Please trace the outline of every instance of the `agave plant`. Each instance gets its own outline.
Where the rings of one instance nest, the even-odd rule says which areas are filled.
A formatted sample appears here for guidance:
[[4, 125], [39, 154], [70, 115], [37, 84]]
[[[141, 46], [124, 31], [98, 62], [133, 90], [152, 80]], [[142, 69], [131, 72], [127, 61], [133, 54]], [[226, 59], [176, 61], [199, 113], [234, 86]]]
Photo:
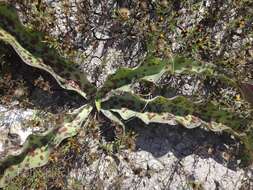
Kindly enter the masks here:
[[10, 32], [0, 27], [0, 39], [6, 46], [10, 46], [21, 59], [23, 63], [31, 67], [36, 68], [51, 75], [59, 85], [63, 89], [74, 92], [86, 100], [86, 104], [68, 114], [62, 123], [41, 134], [34, 134], [30, 135], [20, 149], [10, 153], [5, 157], [0, 160], [0, 187], [6, 186], [11, 179], [25, 170], [45, 165], [48, 161], [51, 152], [65, 139], [76, 135], [80, 129], [89, 123], [96, 113], [102, 114], [110, 120], [125, 129], [126, 121], [133, 118], [138, 118], [147, 125], [151, 123], [174, 125], [182, 126], [190, 129], [198, 127], [211, 131], [219, 133], [225, 131], [239, 138], [243, 135], [236, 130], [243, 125], [247, 126], [249, 121], [239, 117], [237, 114], [227, 110], [220, 105], [216, 105], [212, 102], [202, 103], [195, 102], [183, 96], [176, 96], [172, 98], [167, 98], [159, 96], [147, 99], [140, 95], [135, 93], [133, 89], [134, 84], [140, 82], [147, 82], [156, 85], [164, 74], [173, 73], [182, 73], [214, 76], [223, 80], [229, 81], [234, 85], [232, 81], [221, 75], [215, 74], [212, 65], [204, 65], [186, 58], [175, 56], [169, 59], [162, 59], [152, 56], [147, 57], [141, 64], [134, 68], [122, 68], [118, 70], [113, 74], [109, 76], [101, 88], [96, 88], [86, 79], [85, 74], [79, 71], [70, 64], [61, 65], [57, 63], [57, 59], [49, 59], [45, 57], [33, 54], [22, 45], [18, 41]]

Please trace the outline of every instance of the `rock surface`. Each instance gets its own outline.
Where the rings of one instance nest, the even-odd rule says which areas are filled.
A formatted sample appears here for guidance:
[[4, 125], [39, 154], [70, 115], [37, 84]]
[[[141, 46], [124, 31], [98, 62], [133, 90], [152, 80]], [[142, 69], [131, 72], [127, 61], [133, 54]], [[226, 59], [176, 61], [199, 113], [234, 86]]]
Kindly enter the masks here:
[[28, 136], [33, 132], [33, 128], [23, 128], [25, 127], [21, 124], [26, 121], [32, 117], [34, 113], [32, 110], [26, 110], [10, 109], [10, 110], [6, 107], [0, 105], [0, 155], [1, 157], [5, 155], [7, 151], [20, 147], [25, 141]]
[[21, 149], [20, 149], [30, 134], [41, 133], [52, 127], [52, 124], [50, 120], [50, 114], [42, 111], [30, 109], [24, 109], [16, 107], [19, 103], [14, 101], [12, 106], [0, 105], [0, 155], [1, 159], [10, 154], [14, 154], [18, 153]]
[[102, 189], [181, 189], [194, 189], [199, 186], [205, 189], [241, 189], [246, 188], [253, 189], [251, 178], [252, 174], [252, 169], [243, 169], [239, 167], [240, 160], [236, 159], [234, 154], [237, 150], [239, 143], [229, 137], [223, 135], [211, 134], [199, 129], [193, 130], [185, 130], [179, 127], [163, 126], [155, 126], [150, 128], [138, 127], [134, 129], [138, 134], [136, 145], [136, 151], [125, 150], [112, 156], [101, 154], [99, 159], [95, 160], [92, 164], [88, 166], [83, 163], [82, 167], [75, 168], [70, 172], [70, 176], [80, 180], [85, 184], [89, 184], [89, 188], [97, 188], [97, 182]]

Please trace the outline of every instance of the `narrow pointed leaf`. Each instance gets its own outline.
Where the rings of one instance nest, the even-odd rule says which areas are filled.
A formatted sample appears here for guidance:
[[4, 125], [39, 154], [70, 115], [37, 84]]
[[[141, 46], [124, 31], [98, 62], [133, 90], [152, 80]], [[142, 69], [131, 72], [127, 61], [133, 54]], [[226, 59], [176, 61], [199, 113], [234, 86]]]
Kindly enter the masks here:
[[125, 126], [123, 122], [109, 110], [100, 109], [102, 110], [100, 111], [104, 114], [103, 115], [116, 124], [122, 127], [123, 129], [123, 133], [125, 130]]
[[12, 155], [8, 155], [7, 157], [0, 161], [0, 188], [2, 188], [8, 184], [12, 179], [12, 178], [16, 176], [20, 173], [26, 170], [33, 168], [39, 167], [45, 165], [48, 161], [50, 154], [54, 148], [58, 146], [63, 140], [69, 137], [75, 136], [80, 128], [87, 119], [93, 107], [86, 105], [75, 111], [71, 114], [71, 118], [75, 118], [73, 120], [64, 123], [60, 126], [49, 130], [41, 134], [33, 134], [28, 137], [22, 148]]
[[167, 62], [163, 60], [157, 58], [153, 58], [146, 61], [146, 62], [141, 65], [131, 69], [132, 68], [122, 68], [118, 70], [113, 74], [109, 76], [108, 77], [105, 83], [101, 89], [99, 91], [97, 95], [97, 99], [103, 98], [107, 93], [118, 88], [131, 84], [133, 81], [141, 78], [146, 76], [153, 75], [158, 73], [166, 66]]
[[53, 69], [49, 66], [45, 64], [44, 64], [42, 60], [35, 57], [29, 52], [20, 45], [13, 36], [8, 33], [1, 28], [0, 29], [0, 40], [1, 40], [8, 44], [12, 46], [12, 47], [16, 52], [25, 64], [45, 71], [52, 75], [60, 86], [65, 89], [69, 90], [74, 91], [81, 95], [85, 98], [87, 98], [87, 97], [86, 93], [81, 90], [79, 85], [77, 84], [73, 81], [64, 79], [53, 71]]
[[134, 118], [138, 118], [144, 122], [145, 124], [156, 123], [172, 125], [176, 125], [180, 124], [185, 127], [189, 129], [191, 129], [199, 127], [203, 127], [214, 132], [230, 131], [230, 128], [226, 126], [219, 123], [211, 122], [208, 123], [203, 121], [197, 117], [196, 117], [192, 115], [188, 115], [183, 117], [181, 116], [176, 116], [172, 114], [168, 113], [163, 113], [145, 112], [142, 113], [134, 111], [124, 108], [120, 109], [112, 109], [111, 111], [118, 113], [125, 121]]
[[[152, 99], [147, 100], [140, 97], [136, 95], [129, 93], [124, 93], [122, 94], [116, 95], [112, 97], [106, 101], [101, 103], [102, 109], [112, 110], [124, 108], [137, 112], [142, 113], [146, 112], [157, 113], [159, 114], [162, 113], [172, 114], [180, 119], [180, 117], [187, 118], [187, 115], [191, 115], [195, 118], [198, 118], [205, 122], [209, 123], [213, 122], [217, 123], [221, 123], [222, 125], [230, 127], [234, 130], [239, 131], [247, 128], [248, 124], [251, 122], [251, 118], [245, 118], [241, 117], [236, 113], [225, 108], [219, 105], [215, 105], [214, 103], [210, 102], [199, 103], [195, 103], [185, 97], [181, 96], [177, 96], [169, 99], [159, 96]], [[181, 119], [182, 123], [188, 120]]]
[[141, 80], [148, 81], [153, 83], [157, 83], [162, 77], [166, 73], [174, 74], [172, 73], [181, 74], [183, 73], [188, 74], [202, 74], [211, 76], [213, 73], [213, 66], [209, 65], [204, 65], [198, 62], [185, 58], [178, 56], [176, 56], [171, 59], [165, 59], [163, 60], [155, 57], [151, 58], [147, 58], [145, 62], [139, 66], [133, 69], [125, 68], [119, 70], [114, 74], [109, 76], [106, 81], [103, 87], [99, 91], [97, 95], [97, 99], [103, 99], [100, 101], [105, 101], [111, 96], [113, 91], [129, 92], [133, 92], [132, 87], [131, 89], [132, 84]]
[[[5, 42], [12, 46], [24, 62], [29, 65], [45, 71], [49, 73], [56, 78], [57, 82], [63, 87], [76, 91], [80, 94], [85, 97], [92, 97], [96, 91], [96, 88], [86, 79], [86, 74], [79, 69], [76, 64], [73, 63], [60, 56], [58, 52], [52, 47], [47, 43], [44, 42], [45, 37], [43, 33], [33, 30], [25, 28], [20, 22], [18, 16], [17, 11], [10, 5], [0, 3], [0, 18], [1, 37]], [[3, 35], [8, 34], [7, 40]], [[22, 51], [25, 49], [27, 51]], [[31, 54], [33, 55], [31, 58]], [[40, 67], [37, 66], [40, 65]]]

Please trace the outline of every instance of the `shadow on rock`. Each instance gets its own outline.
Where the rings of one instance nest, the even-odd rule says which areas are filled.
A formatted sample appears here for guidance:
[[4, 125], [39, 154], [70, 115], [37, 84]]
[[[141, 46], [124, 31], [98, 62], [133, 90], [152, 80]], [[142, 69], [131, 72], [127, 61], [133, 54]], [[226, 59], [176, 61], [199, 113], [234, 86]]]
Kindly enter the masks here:
[[212, 158], [217, 162], [231, 169], [235, 170], [238, 165], [239, 155], [243, 147], [238, 140], [231, 138], [231, 136], [227, 134], [217, 134], [197, 128], [195, 129], [186, 129], [180, 126], [156, 125], [151, 125], [147, 127], [141, 126], [144, 124], [138, 124], [134, 123], [136, 124], [131, 124], [132, 128], [138, 135], [136, 141], [136, 150], [143, 150], [151, 153], [155, 157], [157, 158], [168, 155], [172, 153], [180, 160], [190, 155], [197, 155], [203, 158]]

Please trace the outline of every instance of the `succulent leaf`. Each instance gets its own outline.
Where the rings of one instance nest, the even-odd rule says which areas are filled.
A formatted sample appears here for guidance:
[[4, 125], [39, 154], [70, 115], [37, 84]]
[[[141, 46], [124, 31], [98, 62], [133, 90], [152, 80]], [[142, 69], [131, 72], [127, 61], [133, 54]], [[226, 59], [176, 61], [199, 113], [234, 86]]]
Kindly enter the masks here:
[[[41, 42], [42, 38], [42, 34], [28, 32], [19, 22], [15, 10], [7, 5], [0, 4], [0, 17], [2, 22], [0, 24], [0, 41], [4, 42], [7, 45], [11, 46], [24, 63], [30, 66], [44, 71], [52, 75], [59, 85], [64, 89], [74, 91], [81, 95], [82, 97], [86, 98], [96, 91], [95, 87], [88, 82], [84, 74], [81, 72], [71, 64], [66, 64], [65, 60], [57, 56], [54, 50], [47, 47], [47, 45]], [[57, 126], [41, 134], [33, 134], [28, 137], [22, 147], [11, 154], [6, 155], [5, 157], [0, 159], [0, 187], [4, 187], [10, 180], [21, 172], [28, 169], [45, 165], [48, 161], [49, 156], [51, 151], [65, 139], [72, 136], [76, 135], [85, 120], [86, 121], [93, 107], [85, 105], [80, 108], [75, 110], [73, 113], [66, 116], [66, 120], [61, 126]], [[27, 40], [29, 45], [33, 45], [34, 46], [27, 49], [36, 50], [37, 53], [33, 51], [32, 53], [25, 48], [23, 46], [25, 40]], [[18, 41], [12, 34], [15, 34], [23, 44], [21, 45]], [[4, 31], [3, 27], [8, 29]]]
[[70, 80], [67, 80], [63, 78], [54, 72], [52, 68], [44, 63], [41, 59], [37, 58], [34, 56], [20, 45], [13, 36], [4, 30], [0, 27], [0, 40], [1, 40], [8, 44], [12, 46], [12, 47], [16, 52], [25, 64], [45, 71], [52, 75], [60, 86], [65, 89], [68, 90], [74, 91], [76, 92], [85, 98], [87, 98], [87, 96], [80, 88], [78, 84], [75, 84], [75, 82]]
[[189, 119], [188, 115], [195, 116], [191, 118], [198, 118], [209, 124], [215, 124], [215, 129], [218, 125], [214, 123], [221, 123], [222, 125], [230, 127], [234, 130], [239, 131], [246, 128], [251, 120], [250, 118], [245, 118], [241, 117], [237, 114], [219, 105], [215, 105], [214, 103], [210, 102], [195, 103], [183, 96], [178, 96], [171, 98], [165, 98], [161, 96], [156, 97], [151, 99], [145, 99], [133, 94], [129, 93], [122, 93], [120, 94], [116, 94], [112, 97], [106, 101], [101, 103], [102, 109], [110, 110], [121, 110], [122, 108], [134, 111], [138, 113], [150, 112], [159, 114], [163, 113], [172, 114], [177, 118], [177, 122], [185, 123], [186, 124]]
[[158, 73], [164, 68], [167, 63], [167, 61], [159, 59], [160, 58], [152, 58], [145, 62], [141, 65], [131, 69], [132, 68], [121, 68], [111, 75], [109, 75], [102, 88], [98, 91], [97, 95], [97, 99], [100, 99], [104, 97], [107, 93], [111, 91], [130, 84], [135, 80], [137, 80], [146, 76], [153, 75]]
[[176, 56], [171, 59], [161, 59], [154, 57], [149, 57], [140, 65], [132, 69], [128, 68], [122, 68], [118, 70], [113, 74], [108, 77], [103, 87], [98, 91], [96, 99], [100, 101], [106, 101], [112, 95], [114, 91], [129, 92], [133, 92], [131, 87], [133, 83], [143, 80], [155, 83], [157, 83], [165, 73], [175, 73], [179, 74], [182, 73], [195, 74], [199, 74], [212, 75], [214, 71], [212, 65], [203, 65], [198, 62], [194, 61], [190, 59], [179, 56]]
[[180, 116], [176, 116], [170, 113], [164, 112], [164, 113], [144, 112], [142, 113], [134, 111], [124, 108], [120, 109], [113, 109], [110, 111], [118, 113], [125, 121], [134, 118], [138, 118], [142, 120], [145, 124], [156, 123], [172, 125], [176, 125], [180, 124], [185, 127], [189, 129], [192, 129], [198, 127], [206, 127], [204, 128], [215, 132], [221, 132], [225, 130], [230, 130], [230, 128], [222, 124], [213, 122], [208, 123], [203, 121], [197, 117], [196, 117], [192, 115]]
[[56, 50], [50, 47], [47, 43], [43, 42], [43, 39], [46, 37], [40, 32], [34, 31], [30, 29], [25, 28], [20, 22], [16, 10], [10, 5], [2, 4], [0, 3], [0, 26], [1, 30], [0, 33], [1, 40], [5, 41], [5, 43], [10, 44], [24, 62], [29, 65], [48, 72], [53, 76], [62, 87], [71, 89], [77, 92], [83, 96], [88, 98], [92, 96], [96, 91], [95, 86], [90, 83], [86, 78], [86, 74], [79, 69], [74, 63], [72, 63], [61, 56], [59, 54]]
[[114, 114], [111, 110], [107, 110], [101, 109], [101, 111], [103, 114], [105, 116], [110, 120], [116, 124], [122, 127], [123, 128], [123, 132], [125, 132], [125, 126], [123, 122], [116, 116]]
[[69, 115], [74, 120], [63, 123], [62, 126], [56, 127], [47, 131], [42, 134], [33, 134], [28, 137], [26, 141], [23, 145], [22, 149], [18, 150], [15, 154], [9, 155], [3, 159], [0, 160], [0, 189], [6, 185], [10, 182], [12, 178], [16, 176], [23, 171], [33, 168], [39, 167], [44, 165], [48, 162], [50, 154], [53, 150], [56, 147], [65, 139], [69, 137], [75, 136], [80, 128], [87, 120], [92, 109], [91, 105], [86, 105], [79, 108]]

